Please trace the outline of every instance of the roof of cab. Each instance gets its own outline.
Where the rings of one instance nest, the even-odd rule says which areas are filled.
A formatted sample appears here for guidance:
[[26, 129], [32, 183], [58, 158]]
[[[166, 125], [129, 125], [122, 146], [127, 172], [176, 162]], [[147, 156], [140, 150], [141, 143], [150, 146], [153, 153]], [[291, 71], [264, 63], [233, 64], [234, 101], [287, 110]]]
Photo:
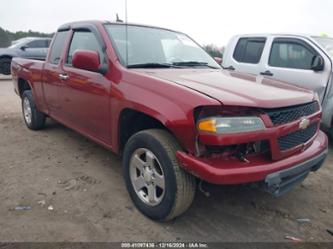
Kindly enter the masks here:
[[[314, 35], [302, 33], [255, 33], [251, 34], [252, 33], [248, 34], [239, 34], [234, 36], [237, 37], [262, 37], [279, 36], [284, 36], [289, 37], [287, 36], [298, 37], [305, 37], [309, 38], [320, 37], [319, 35]], [[325, 37], [328, 38], [332, 38], [330, 37]]]
[[92, 20], [89, 20], [85, 21], [81, 21], [66, 23], [60, 26], [57, 31], [63, 31], [71, 29], [78, 27], [81, 27], [87, 25], [94, 25], [103, 24], [101, 25], [107, 24], [111, 24], [129, 26], [135, 26], [152, 28], [161, 29], [174, 32], [181, 33], [183, 33], [182, 32], [166, 28], [155, 26], [142, 24], [134, 23], [119, 22], [111, 21]]

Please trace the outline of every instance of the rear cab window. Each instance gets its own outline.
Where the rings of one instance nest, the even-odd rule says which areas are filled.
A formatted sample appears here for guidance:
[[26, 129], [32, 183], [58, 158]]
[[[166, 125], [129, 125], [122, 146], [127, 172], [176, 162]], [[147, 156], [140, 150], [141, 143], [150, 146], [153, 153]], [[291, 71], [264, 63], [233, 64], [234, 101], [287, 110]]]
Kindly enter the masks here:
[[233, 54], [233, 58], [238, 62], [245, 63], [258, 64], [261, 58], [266, 41], [266, 38], [262, 37], [251, 37], [247, 38], [240, 38], [238, 41]]
[[64, 49], [64, 45], [66, 41], [69, 31], [67, 30], [65, 31], [60, 31], [56, 34], [50, 53], [49, 63], [53, 64], [58, 65], [60, 61], [62, 53]]

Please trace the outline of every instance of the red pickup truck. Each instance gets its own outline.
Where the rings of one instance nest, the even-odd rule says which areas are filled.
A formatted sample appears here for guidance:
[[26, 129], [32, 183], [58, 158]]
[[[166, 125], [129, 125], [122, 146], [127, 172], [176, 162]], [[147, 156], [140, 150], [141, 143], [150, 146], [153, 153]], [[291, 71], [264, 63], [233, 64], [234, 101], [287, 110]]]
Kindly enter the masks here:
[[16, 93], [21, 97], [24, 121], [29, 129], [36, 130], [43, 128], [47, 117], [54, 119], [123, 157], [123, 174], [129, 194], [137, 208], [144, 214], [155, 220], [168, 220], [182, 214], [192, 203], [198, 181], [202, 180], [216, 184], [233, 184], [256, 183], [275, 195], [281, 195], [321, 166], [327, 154], [327, 137], [319, 130], [321, 111], [317, 96], [311, 92], [264, 77], [225, 71], [195, 42], [183, 33], [161, 28], [132, 24], [91, 21], [66, 24], [60, 27], [54, 37], [45, 62], [18, 58], [13, 59], [11, 67]]

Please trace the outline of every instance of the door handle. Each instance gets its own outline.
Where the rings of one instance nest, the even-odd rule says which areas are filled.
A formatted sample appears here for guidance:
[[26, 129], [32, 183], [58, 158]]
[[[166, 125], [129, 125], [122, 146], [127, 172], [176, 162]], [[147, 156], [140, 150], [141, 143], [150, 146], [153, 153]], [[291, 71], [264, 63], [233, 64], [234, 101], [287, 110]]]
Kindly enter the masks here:
[[233, 70], [232, 71], [236, 69], [231, 65], [232, 66], [224, 67], [222, 68], [224, 69], [229, 70]]
[[66, 80], [70, 77], [66, 74], [59, 74], [59, 79], [62, 80]]
[[273, 76], [273, 73], [271, 71], [267, 70], [264, 72], [260, 72], [260, 75], [269, 76]]

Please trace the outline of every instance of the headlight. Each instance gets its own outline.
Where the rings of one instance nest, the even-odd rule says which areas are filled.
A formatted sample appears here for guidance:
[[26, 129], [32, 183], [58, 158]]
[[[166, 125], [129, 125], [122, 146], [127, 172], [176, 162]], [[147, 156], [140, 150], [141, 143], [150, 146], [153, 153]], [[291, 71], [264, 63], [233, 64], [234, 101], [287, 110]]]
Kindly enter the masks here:
[[210, 118], [206, 118], [199, 121], [197, 126], [199, 131], [208, 132], [219, 134], [227, 134], [243, 132], [249, 132], [263, 130], [266, 128], [262, 120], [258, 117], [212, 117]]

